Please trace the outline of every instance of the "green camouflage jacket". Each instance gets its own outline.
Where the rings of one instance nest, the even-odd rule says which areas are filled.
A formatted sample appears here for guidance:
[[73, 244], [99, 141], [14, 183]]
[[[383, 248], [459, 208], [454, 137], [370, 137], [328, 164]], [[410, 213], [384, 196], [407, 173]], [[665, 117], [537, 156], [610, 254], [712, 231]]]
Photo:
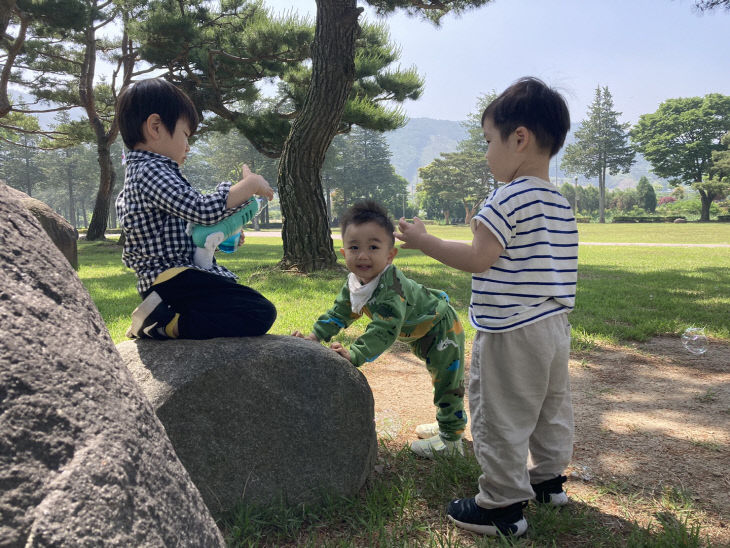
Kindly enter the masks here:
[[431, 329], [446, 313], [449, 307], [447, 294], [443, 291], [430, 289], [408, 278], [393, 264], [385, 269], [376, 288], [360, 314], [352, 312], [349, 291], [347, 281], [343, 286], [332, 307], [315, 322], [312, 330], [319, 340], [328, 341], [342, 329], [346, 328], [365, 313], [372, 320], [368, 325], [364, 334], [352, 343], [349, 349], [352, 363], [358, 367], [364, 363], [374, 361], [379, 355], [390, 347], [396, 339], [409, 343], [419, 339], [428, 333]]

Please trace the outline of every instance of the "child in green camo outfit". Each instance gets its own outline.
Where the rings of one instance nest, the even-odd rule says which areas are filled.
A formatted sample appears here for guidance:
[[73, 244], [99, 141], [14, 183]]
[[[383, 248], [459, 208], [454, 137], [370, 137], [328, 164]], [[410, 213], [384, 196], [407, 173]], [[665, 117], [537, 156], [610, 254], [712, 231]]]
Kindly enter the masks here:
[[358, 367], [364, 363], [373, 361], [397, 339], [409, 343], [415, 355], [424, 360], [433, 381], [437, 423], [417, 426], [416, 433], [422, 439], [411, 443], [411, 450], [420, 456], [430, 458], [435, 454], [463, 454], [462, 437], [467, 421], [463, 403], [464, 391], [464, 331], [444, 291], [429, 289], [405, 276], [392, 262], [396, 254], [393, 224], [383, 207], [372, 201], [357, 203], [344, 214], [341, 223], [343, 246], [341, 250], [350, 273], [331, 309], [317, 319], [309, 336], [296, 330], [292, 335], [316, 341], [329, 340], [364, 314], [372, 319], [365, 331], [348, 349], [337, 342], [331, 344], [332, 349]]

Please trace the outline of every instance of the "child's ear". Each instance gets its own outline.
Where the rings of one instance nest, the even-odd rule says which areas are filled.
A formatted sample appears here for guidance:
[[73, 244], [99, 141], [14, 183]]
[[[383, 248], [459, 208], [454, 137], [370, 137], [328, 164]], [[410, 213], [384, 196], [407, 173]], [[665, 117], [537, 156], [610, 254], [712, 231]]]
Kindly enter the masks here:
[[397, 254], [399, 248], [393, 246], [390, 251], [388, 257], [387, 264], [391, 264], [393, 260]]
[[522, 126], [518, 126], [514, 132], [515, 140], [517, 147], [517, 151], [520, 152], [524, 150], [531, 141], [531, 133], [526, 127]]
[[345, 250], [344, 248], [340, 248], [339, 252], [340, 250], [340, 252], [343, 256], [344, 258], [345, 256]]
[[158, 114], [154, 113], [149, 115], [143, 124], [143, 134], [146, 139], [155, 139], [159, 137], [160, 132], [162, 124], [161, 118]]

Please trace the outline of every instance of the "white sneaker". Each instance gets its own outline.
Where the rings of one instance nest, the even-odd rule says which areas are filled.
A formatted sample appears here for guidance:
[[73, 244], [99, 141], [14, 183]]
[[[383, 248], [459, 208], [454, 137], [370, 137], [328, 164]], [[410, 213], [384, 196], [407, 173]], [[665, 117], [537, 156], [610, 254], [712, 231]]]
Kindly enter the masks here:
[[167, 324], [174, 318], [175, 312], [164, 302], [156, 291], [152, 291], [132, 313], [132, 323], [125, 335], [130, 338], [142, 338], [165, 339], [169, 338], [164, 329]]
[[412, 442], [410, 446], [411, 451], [420, 457], [429, 458], [434, 458], [435, 454], [444, 455], [453, 455], [458, 454], [464, 456], [462, 438], [455, 441], [444, 441], [438, 434], [430, 438], [419, 440]]
[[440, 433], [438, 422], [418, 425], [415, 429], [415, 434], [421, 439], [430, 438]]

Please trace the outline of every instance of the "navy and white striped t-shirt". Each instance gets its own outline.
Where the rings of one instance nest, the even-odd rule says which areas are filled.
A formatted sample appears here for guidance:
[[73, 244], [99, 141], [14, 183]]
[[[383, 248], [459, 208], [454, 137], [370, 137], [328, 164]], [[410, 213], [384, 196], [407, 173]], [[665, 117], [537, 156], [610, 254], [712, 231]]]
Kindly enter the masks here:
[[570, 204], [551, 183], [535, 177], [522, 177], [496, 189], [486, 200], [481, 210], [472, 220], [472, 230], [476, 229], [476, 223], [481, 223], [493, 233], [504, 247], [503, 252], [489, 270], [472, 276], [472, 293], [469, 314], [471, 323], [476, 329], [488, 332], [501, 332], [516, 329], [556, 314], [570, 311], [574, 308], [577, 276], [578, 235], [576, 222]]
[[[116, 212], [126, 236], [122, 257], [123, 264], [134, 270], [138, 278], [137, 289], [141, 293], [148, 289], [160, 273], [169, 269], [179, 267], [201, 268], [195, 265], [193, 258], [195, 247], [191, 237], [186, 232], [187, 221], [207, 225], [215, 224], [244, 206], [248, 201], [234, 209], [227, 209], [226, 204], [231, 182], [220, 183], [214, 192], [204, 195], [192, 187], [181, 173], [176, 162], [165, 156], [147, 151], [133, 151], [128, 153], [124, 186], [116, 201]], [[235, 274], [217, 264], [213, 258], [213, 264], [209, 271], [215, 274], [235, 279]]]

